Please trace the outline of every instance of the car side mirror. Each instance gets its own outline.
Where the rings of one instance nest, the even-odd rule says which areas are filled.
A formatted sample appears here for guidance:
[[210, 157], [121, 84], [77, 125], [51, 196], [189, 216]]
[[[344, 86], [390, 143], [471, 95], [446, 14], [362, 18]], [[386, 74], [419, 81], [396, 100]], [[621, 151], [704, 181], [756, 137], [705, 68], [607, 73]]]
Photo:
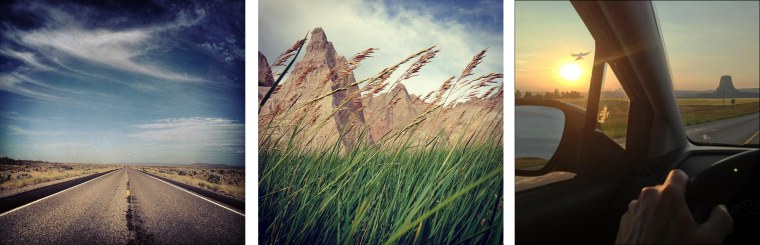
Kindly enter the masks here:
[[572, 169], [577, 161], [578, 147], [580, 140], [580, 131], [585, 119], [585, 109], [562, 101], [537, 99], [517, 99], [515, 110], [515, 170], [517, 175], [524, 176], [533, 176], [542, 175], [557, 170], [561, 171]]
[[534, 171], [539, 171], [545, 168], [554, 155], [558, 148], [562, 139], [565, 123], [565, 115], [563, 111], [557, 108], [533, 105], [524, 105], [515, 107], [515, 166], [517, 170]]

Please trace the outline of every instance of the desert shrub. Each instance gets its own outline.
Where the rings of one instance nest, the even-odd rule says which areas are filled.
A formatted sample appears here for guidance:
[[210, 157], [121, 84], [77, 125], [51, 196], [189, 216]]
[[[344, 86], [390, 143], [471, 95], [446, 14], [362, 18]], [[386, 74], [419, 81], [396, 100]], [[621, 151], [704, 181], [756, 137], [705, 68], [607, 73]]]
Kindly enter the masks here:
[[211, 183], [218, 184], [221, 182], [221, 177], [213, 173], [208, 173], [207, 176], [207, 181]]
[[0, 183], [2, 183], [6, 181], [10, 180], [11, 176], [12, 175], [8, 172], [0, 172]]
[[244, 177], [242, 174], [233, 174], [226, 178], [228, 183], [226, 184], [237, 185], [244, 185], [245, 178]]
[[32, 176], [28, 173], [22, 173], [18, 175], [17, 174], [16, 179], [22, 179], [31, 178]]

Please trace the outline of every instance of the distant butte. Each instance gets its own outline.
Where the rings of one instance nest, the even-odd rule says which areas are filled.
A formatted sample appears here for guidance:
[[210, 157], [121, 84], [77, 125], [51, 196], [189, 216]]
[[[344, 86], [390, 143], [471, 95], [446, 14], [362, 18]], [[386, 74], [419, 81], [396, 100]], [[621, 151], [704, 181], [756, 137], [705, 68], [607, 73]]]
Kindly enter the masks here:
[[711, 93], [703, 93], [691, 96], [689, 97], [696, 98], [755, 98], [760, 97], [760, 94], [756, 93], [746, 92], [740, 91], [734, 87], [731, 75], [725, 75], [720, 78], [719, 84], [715, 91]]

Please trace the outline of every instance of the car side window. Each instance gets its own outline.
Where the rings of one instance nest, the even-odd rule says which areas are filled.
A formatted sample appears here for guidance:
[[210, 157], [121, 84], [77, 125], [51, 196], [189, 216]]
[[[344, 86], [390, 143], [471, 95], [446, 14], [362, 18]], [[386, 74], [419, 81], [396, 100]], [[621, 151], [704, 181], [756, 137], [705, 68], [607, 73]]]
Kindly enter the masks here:
[[[595, 42], [585, 25], [570, 2], [533, 2], [517, 1], [515, 7], [515, 98], [521, 100], [539, 102], [535, 100], [555, 100], [586, 108], [592, 68], [593, 68]], [[515, 112], [516, 139], [515, 144], [516, 170], [535, 171], [543, 169], [551, 159], [557, 149], [562, 133], [564, 118], [559, 110], [548, 107], [522, 106], [518, 105]], [[516, 176], [516, 189], [520, 191], [572, 178], [576, 174], [565, 172], [550, 172], [543, 176]]]
[[630, 101], [628, 96], [621, 86], [619, 81], [609, 65], [606, 65], [600, 96], [597, 119], [597, 128], [623, 148], [625, 148]]

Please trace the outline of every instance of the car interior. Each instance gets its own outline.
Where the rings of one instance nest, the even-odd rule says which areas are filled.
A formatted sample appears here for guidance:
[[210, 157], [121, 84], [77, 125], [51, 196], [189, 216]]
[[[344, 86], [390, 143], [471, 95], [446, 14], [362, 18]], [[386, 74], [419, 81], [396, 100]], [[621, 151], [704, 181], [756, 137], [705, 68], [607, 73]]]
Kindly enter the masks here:
[[[560, 109], [565, 115], [565, 126], [557, 150], [545, 166], [536, 170], [516, 170], [516, 176], [539, 176], [558, 171], [576, 173], [573, 178], [538, 187], [516, 192], [515, 227], [516, 243], [614, 243], [621, 216], [626, 212], [629, 201], [638, 198], [641, 188], [662, 183], [671, 169], [681, 169], [691, 177], [686, 194], [687, 202], [697, 222], [704, 221], [712, 207], [725, 203], [734, 220], [734, 229], [724, 242], [731, 243], [754, 241], [756, 245], [760, 237], [752, 232], [760, 230], [760, 167], [755, 166], [760, 162], [756, 146], [736, 146], [696, 143], [689, 140], [684, 129], [676, 100], [671, 73], [655, 11], [650, 1], [578, 1], [571, 3], [595, 41], [594, 62], [588, 94], [588, 105], [584, 108], [555, 100], [516, 99], [516, 106], [540, 106]], [[602, 81], [607, 66], [613, 71], [630, 101], [625, 147], [619, 145], [598, 129], [597, 120]]]

